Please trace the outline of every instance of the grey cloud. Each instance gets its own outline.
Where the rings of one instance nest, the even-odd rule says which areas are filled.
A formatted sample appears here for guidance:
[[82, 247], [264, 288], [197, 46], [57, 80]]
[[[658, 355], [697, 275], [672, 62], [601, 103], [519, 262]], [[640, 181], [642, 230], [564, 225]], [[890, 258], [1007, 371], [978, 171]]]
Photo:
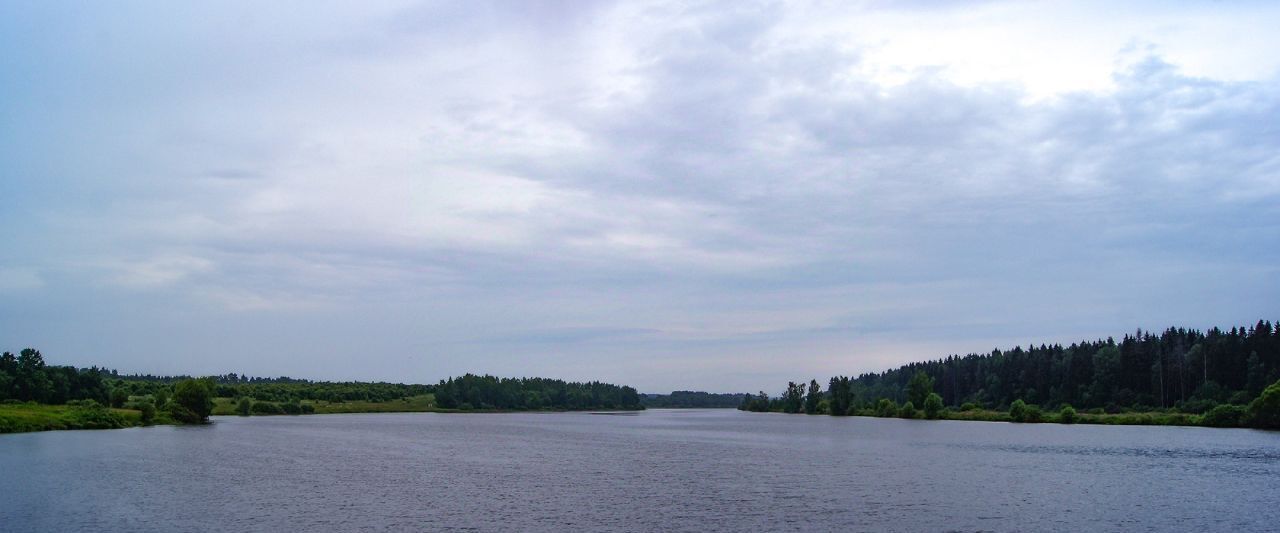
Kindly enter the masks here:
[[[904, 84], [886, 85], [859, 75], [867, 53], [835, 35], [796, 35], [793, 10], [774, 4], [546, 4], [435, 4], [407, 10], [330, 6], [309, 13], [277, 39], [268, 12], [235, 31], [218, 26], [248, 9], [218, 9], [213, 26], [186, 18], [174, 29], [150, 34], [127, 19], [104, 23], [123, 44], [104, 56], [119, 72], [89, 76], [110, 86], [103, 94], [64, 88], [73, 111], [12, 113], [26, 127], [50, 117], [59, 127], [34, 131], [33, 151], [6, 150], [7, 169], [23, 175], [0, 189], [27, 202], [0, 232], [25, 256], [0, 265], [8, 284], [43, 296], [0, 304], [0, 338], [30, 337], [53, 353], [84, 352], [85, 362], [161, 371], [224, 371], [426, 381], [471, 370], [633, 381], [650, 388], [756, 389], [771, 371], [854, 372], [946, 351], [989, 350], [995, 342], [1074, 340], [1142, 327], [1227, 325], [1275, 312], [1280, 187], [1279, 80], [1227, 81], [1191, 77], [1157, 55], [1118, 69], [1112, 92], [1068, 93], [1038, 100], [1008, 83], [957, 85], [939, 69], [914, 69]], [[79, 319], [157, 321], [176, 333], [121, 326], [81, 332], [46, 318], [62, 308]], [[729, 375], [716, 369], [737, 355], [749, 362]], [[53, 69], [62, 77], [84, 72], [77, 60]], [[83, 60], [84, 47], [49, 54]], [[147, 52], [149, 43], [174, 43], [169, 51]], [[148, 60], [126, 66], [122, 50]], [[227, 56], [212, 52], [234, 36]]]

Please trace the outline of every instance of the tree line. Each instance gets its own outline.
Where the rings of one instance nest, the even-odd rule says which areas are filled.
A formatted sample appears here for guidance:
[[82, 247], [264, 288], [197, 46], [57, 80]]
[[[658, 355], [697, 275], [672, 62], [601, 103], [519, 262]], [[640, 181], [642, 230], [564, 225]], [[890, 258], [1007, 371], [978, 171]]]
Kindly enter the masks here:
[[139, 410], [143, 423], [151, 423], [161, 411], [164, 417], [182, 423], [199, 423], [207, 420], [213, 405], [214, 386], [212, 380], [185, 379], [153, 388], [154, 395], [140, 397], [120, 380], [110, 378], [118, 373], [95, 367], [83, 368], [47, 365], [38, 349], [22, 349], [16, 356], [10, 352], [0, 353], [0, 401], [73, 406], [79, 411], [105, 422], [91, 424], [86, 427], [121, 427], [118, 416], [106, 410], [107, 406]]
[[[304, 401], [324, 401], [332, 403], [340, 403], [353, 401], [384, 402], [432, 393], [435, 386], [430, 385], [377, 382], [329, 382], [287, 378], [250, 378], [230, 374], [223, 376], [208, 377], [217, 397], [240, 399], [246, 397], [261, 401], [293, 403]], [[128, 375], [109, 381], [114, 389], [124, 390], [129, 395], [141, 395], [152, 394], [170, 388], [173, 383], [192, 378], [188, 376], [140, 376]], [[236, 376], [240, 379], [227, 379], [227, 376]]]
[[739, 408], [752, 411], [823, 412], [836, 415], [886, 411], [891, 404], [897, 410], [937, 410], [948, 408], [1010, 410], [1017, 404], [1023, 417], [1043, 407], [1061, 411], [1065, 407], [1108, 413], [1133, 412], [1167, 412], [1205, 415], [1208, 425], [1230, 425], [1229, 420], [1245, 421], [1267, 391], [1280, 382], [1280, 329], [1267, 320], [1250, 327], [1236, 327], [1225, 331], [1214, 327], [1204, 332], [1172, 327], [1159, 334], [1139, 331], [1121, 338], [1078, 342], [1067, 346], [1042, 344], [914, 363], [884, 372], [832, 377], [824, 394], [815, 379], [807, 385], [791, 381], [777, 398], [763, 393], [745, 398]]
[[93, 400], [104, 405], [109, 401], [110, 388], [103, 377], [110, 373], [96, 367], [81, 369], [71, 366], [48, 366], [39, 351], [29, 348], [20, 351], [17, 356], [7, 351], [0, 355], [0, 400], [30, 401], [47, 404], [62, 404], [77, 400]]
[[626, 409], [643, 409], [639, 395], [633, 387], [596, 382], [566, 382], [558, 379], [536, 378], [500, 378], [493, 376], [467, 374], [463, 376], [440, 381], [435, 387], [435, 399], [437, 406], [448, 409], [559, 410]]
[[743, 393], [711, 393], [700, 391], [674, 391], [669, 394], [641, 394], [641, 403], [647, 408], [734, 408], [740, 405], [743, 400], [749, 394]]

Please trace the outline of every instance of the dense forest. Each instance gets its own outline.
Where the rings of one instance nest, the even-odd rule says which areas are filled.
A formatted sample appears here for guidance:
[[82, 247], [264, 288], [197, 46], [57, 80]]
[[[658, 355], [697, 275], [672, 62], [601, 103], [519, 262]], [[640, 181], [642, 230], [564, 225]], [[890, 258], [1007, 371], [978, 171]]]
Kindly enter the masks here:
[[488, 375], [481, 376], [467, 374], [461, 377], [441, 381], [435, 387], [435, 402], [441, 408], [469, 410], [474, 409], [533, 410], [541, 409], [568, 410], [617, 409], [643, 409], [639, 395], [633, 387], [595, 382], [583, 383], [541, 378], [499, 378]]
[[[791, 382], [777, 399], [764, 394], [748, 398], [739, 407], [748, 410], [773, 410], [789, 412], [813, 412], [820, 406], [829, 412], [873, 412], [890, 404], [922, 409], [928, 393], [936, 393], [941, 407], [1008, 410], [1016, 404], [1053, 409], [1070, 408], [1106, 413], [1141, 411], [1205, 414], [1222, 406], [1216, 413], [1241, 413], [1272, 384], [1280, 381], [1280, 331], [1269, 321], [1260, 321], [1250, 328], [1236, 327], [1226, 331], [1216, 328], [1204, 332], [1172, 327], [1159, 334], [1138, 331], [1117, 341], [1112, 338], [1061, 345], [1034, 345], [986, 354], [953, 355], [942, 359], [908, 364], [885, 372], [863, 374], [855, 378], [836, 376], [828, 382], [828, 392], [822, 393], [816, 379], [808, 384]], [[920, 396], [920, 384], [928, 383], [928, 392]]]
[[649, 408], [737, 408], [749, 394], [743, 393], [728, 393], [722, 394], [697, 391], [674, 391], [668, 395], [658, 394], [642, 394], [640, 403]]

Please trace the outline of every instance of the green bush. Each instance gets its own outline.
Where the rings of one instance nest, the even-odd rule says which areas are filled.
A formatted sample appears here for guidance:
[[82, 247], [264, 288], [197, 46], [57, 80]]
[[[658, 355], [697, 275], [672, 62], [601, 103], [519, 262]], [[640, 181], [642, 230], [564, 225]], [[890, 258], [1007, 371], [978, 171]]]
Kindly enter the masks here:
[[1201, 418], [1201, 424], [1206, 426], [1215, 427], [1239, 427], [1248, 414], [1246, 406], [1226, 404], [1220, 404], [1204, 414]]
[[1254, 427], [1272, 429], [1280, 429], [1280, 381], [1277, 381], [1266, 388], [1248, 407], [1248, 414], [1251, 423]]
[[149, 424], [154, 420], [157, 410], [153, 402], [148, 399], [141, 399], [141, 400], [130, 402], [125, 404], [125, 408], [137, 410], [140, 412], [141, 420], [142, 424]]
[[943, 407], [943, 401], [940, 395], [936, 393], [930, 393], [927, 397], [924, 403], [924, 414], [927, 419], [938, 419], [941, 415]]
[[914, 405], [911, 401], [907, 401], [902, 407], [899, 411], [899, 418], [910, 419], [917, 417], [917, 411]]
[[1026, 414], [1026, 404], [1022, 399], [1017, 399], [1010, 405], [1009, 415], [1014, 422], [1024, 422]]
[[280, 405], [281, 410], [286, 414], [292, 415], [296, 415], [301, 414], [302, 410], [300, 405], [295, 401], [291, 401], [289, 402], [285, 402]]
[[1029, 423], [1040, 422], [1044, 419], [1039, 407], [1035, 405], [1027, 404], [1021, 399], [1017, 399], [1011, 405], [1009, 414], [1012, 421]]
[[243, 416], [249, 416], [251, 412], [252, 401], [247, 397], [241, 397], [237, 404], [236, 411], [238, 415]]
[[127, 427], [131, 425], [122, 416], [110, 410], [91, 399], [68, 402], [68, 406], [73, 407], [67, 415], [67, 428], [72, 429], [111, 429]]
[[285, 414], [282, 408], [273, 402], [254, 401], [251, 406], [251, 413], [257, 415], [274, 415]]
[[970, 402], [965, 402], [960, 406], [959, 411], [964, 412], [972, 411], [979, 409], [979, 406], [974, 403]]
[[1059, 411], [1058, 422], [1065, 424], [1074, 424], [1077, 420], [1077, 414], [1074, 408], [1068, 404], [1064, 404]]
[[1039, 406], [1032, 404], [1027, 404], [1024, 409], [1024, 418], [1021, 422], [1033, 423], [1043, 422], [1043, 415]]
[[875, 409], [875, 413], [877, 417], [895, 417], [898, 413], [898, 408], [895, 402], [886, 398], [881, 398], [878, 402]]
[[314, 405], [307, 403], [309, 404], [304, 404], [300, 405], [302, 414], [314, 414], [315, 410]]

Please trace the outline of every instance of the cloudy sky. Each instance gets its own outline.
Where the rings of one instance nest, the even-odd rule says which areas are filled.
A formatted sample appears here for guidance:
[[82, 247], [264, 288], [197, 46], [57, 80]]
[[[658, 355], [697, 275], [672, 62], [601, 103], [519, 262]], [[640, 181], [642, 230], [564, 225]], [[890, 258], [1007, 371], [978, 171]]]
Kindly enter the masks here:
[[778, 390], [787, 380], [880, 370], [903, 362], [1035, 342], [1066, 342], [1176, 325], [1199, 328], [1245, 324], [1280, 314], [1280, 4], [1260, 2], [707, 3], [695, 2], [231, 2], [79, 3], [2, 1], [0, 10], [0, 349], [40, 348], [51, 363], [108, 366], [128, 372], [217, 373], [425, 382], [468, 372], [607, 380], [635, 385], [644, 392]]

